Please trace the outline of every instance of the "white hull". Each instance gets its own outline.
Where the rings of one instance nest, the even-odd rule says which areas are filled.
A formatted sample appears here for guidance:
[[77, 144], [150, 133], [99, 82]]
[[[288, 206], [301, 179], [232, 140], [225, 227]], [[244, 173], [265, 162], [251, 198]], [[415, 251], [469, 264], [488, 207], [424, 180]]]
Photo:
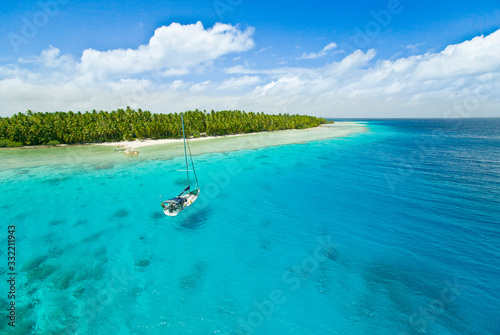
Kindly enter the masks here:
[[188, 207], [199, 197], [199, 192], [201, 191], [197, 188], [196, 193], [194, 191], [186, 194], [180, 197], [186, 200], [182, 206], [183, 207], [174, 204], [168, 203], [163, 206], [163, 210], [166, 216], [175, 216]]
[[166, 216], [175, 216], [179, 214], [182, 210], [188, 207], [198, 198], [200, 190], [194, 169], [194, 163], [193, 165], [190, 149], [189, 151], [189, 155], [191, 159], [192, 167], [196, 182], [196, 189], [189, 191], [191, 187], [189, 179], [189, 168], [188, 157], [186, 147], [186, 142], [185, 131], [184, 127], [183, 114], [181, 113], [182, 132], [184, 144], [184, 153], [186, 164], [187, 186], [178, 196], [173, 198], [166, 201], [161, 202], [161, 205]]

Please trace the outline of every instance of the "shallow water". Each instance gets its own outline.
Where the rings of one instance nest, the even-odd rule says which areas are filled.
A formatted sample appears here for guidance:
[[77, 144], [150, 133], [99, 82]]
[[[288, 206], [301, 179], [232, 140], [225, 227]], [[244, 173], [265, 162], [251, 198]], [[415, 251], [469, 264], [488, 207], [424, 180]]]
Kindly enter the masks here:
[[[498, 316], [500, 257], [500, 119], [476, 120], [368, 121], [369, 131], [342, 137], [274, 147], [197, 155], [195, 162], [202, 192], [195, 205], [174, 218], [164, 216], [159, 205], [159, 195], [170, 197], [182, 189], [184, 158], [101, 161], [7, 168], [1, 170], [0, 216], [5, 224], [16, 225], [17, 269], [17, 326], [14, 332], [2, 321], [0, 329], [15, 334], [406, 334], [499, 334]], [[0, 240], [7, 246], [7, 232], [2, 233]], [[2, 306], [9, 302], [2, 294]]]

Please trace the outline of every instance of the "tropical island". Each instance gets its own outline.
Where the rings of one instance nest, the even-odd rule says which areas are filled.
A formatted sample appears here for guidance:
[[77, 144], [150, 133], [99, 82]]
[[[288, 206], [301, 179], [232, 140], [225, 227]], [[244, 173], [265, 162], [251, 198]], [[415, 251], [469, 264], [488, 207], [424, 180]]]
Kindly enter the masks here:
[[[76, 144], [99, 143], [148, 139], [177, 139], [182, 137], [181, 122], [181, 117], [179, 113], [165, 114], [159, 114], [128, 108], [109, 112], [105, 111], [77, 112], [40, 112], [34, 113], [28, 110], [26, 114], [19, 113], [9, 117], [0, 117], [0, 147], [13, 147], [43, 145]], [[273, 115], [235, 110], [213, 111], [201, 111], [197, 110], [183, 112], [186, 131], [186, 136], [192, 137], [209, 136], [219, 136], [291, 129], [303, 129], [316, 127], [322, 124], [334, 122], [325, 119], [312, 116], [283, 114]]]

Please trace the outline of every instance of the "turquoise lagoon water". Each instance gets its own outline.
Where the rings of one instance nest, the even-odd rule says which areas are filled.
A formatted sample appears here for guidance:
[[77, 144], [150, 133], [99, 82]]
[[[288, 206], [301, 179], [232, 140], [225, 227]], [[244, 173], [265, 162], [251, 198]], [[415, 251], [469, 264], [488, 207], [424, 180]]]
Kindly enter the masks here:
[[[370, 131], [340, 138], [258, 149], [196, 155], [195, 161], [202, 191], [199, 201], [175, 218], [164, 216], [159, 205], [159, 195], [171, 196], [184, 188], [183, 158], [115, 162], [111, 164], [70, 164], [35, 166], [10, 169], [4, 165], [0, 173], [0, 214], [3, 224], [1, 256], [7, 263], [7, 225], [16, 226], [16, 328], [7, 325], [8, 286], [2, 279], [0, 333], [30, 334], [499, 334], [500, 266], [500, 119], [468, 120], [411, 120], [365, 122]], [[2, 265], [2, 278], [8, 278], [7, 269]]]

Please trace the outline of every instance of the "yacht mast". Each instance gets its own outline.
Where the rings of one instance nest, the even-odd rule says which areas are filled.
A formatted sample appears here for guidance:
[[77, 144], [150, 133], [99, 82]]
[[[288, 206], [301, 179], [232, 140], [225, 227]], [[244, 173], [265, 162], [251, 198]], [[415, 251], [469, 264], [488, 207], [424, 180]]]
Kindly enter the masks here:
[[186, 145], [185, 131], [183, 118], [183, 114], [181, 112], [182, 129], [183, 133], [184, 149], [185, 153], [186, 169], [188, 185], [188, 187], [190, 186], [189, 175], [189, 165], [187, 156]]

